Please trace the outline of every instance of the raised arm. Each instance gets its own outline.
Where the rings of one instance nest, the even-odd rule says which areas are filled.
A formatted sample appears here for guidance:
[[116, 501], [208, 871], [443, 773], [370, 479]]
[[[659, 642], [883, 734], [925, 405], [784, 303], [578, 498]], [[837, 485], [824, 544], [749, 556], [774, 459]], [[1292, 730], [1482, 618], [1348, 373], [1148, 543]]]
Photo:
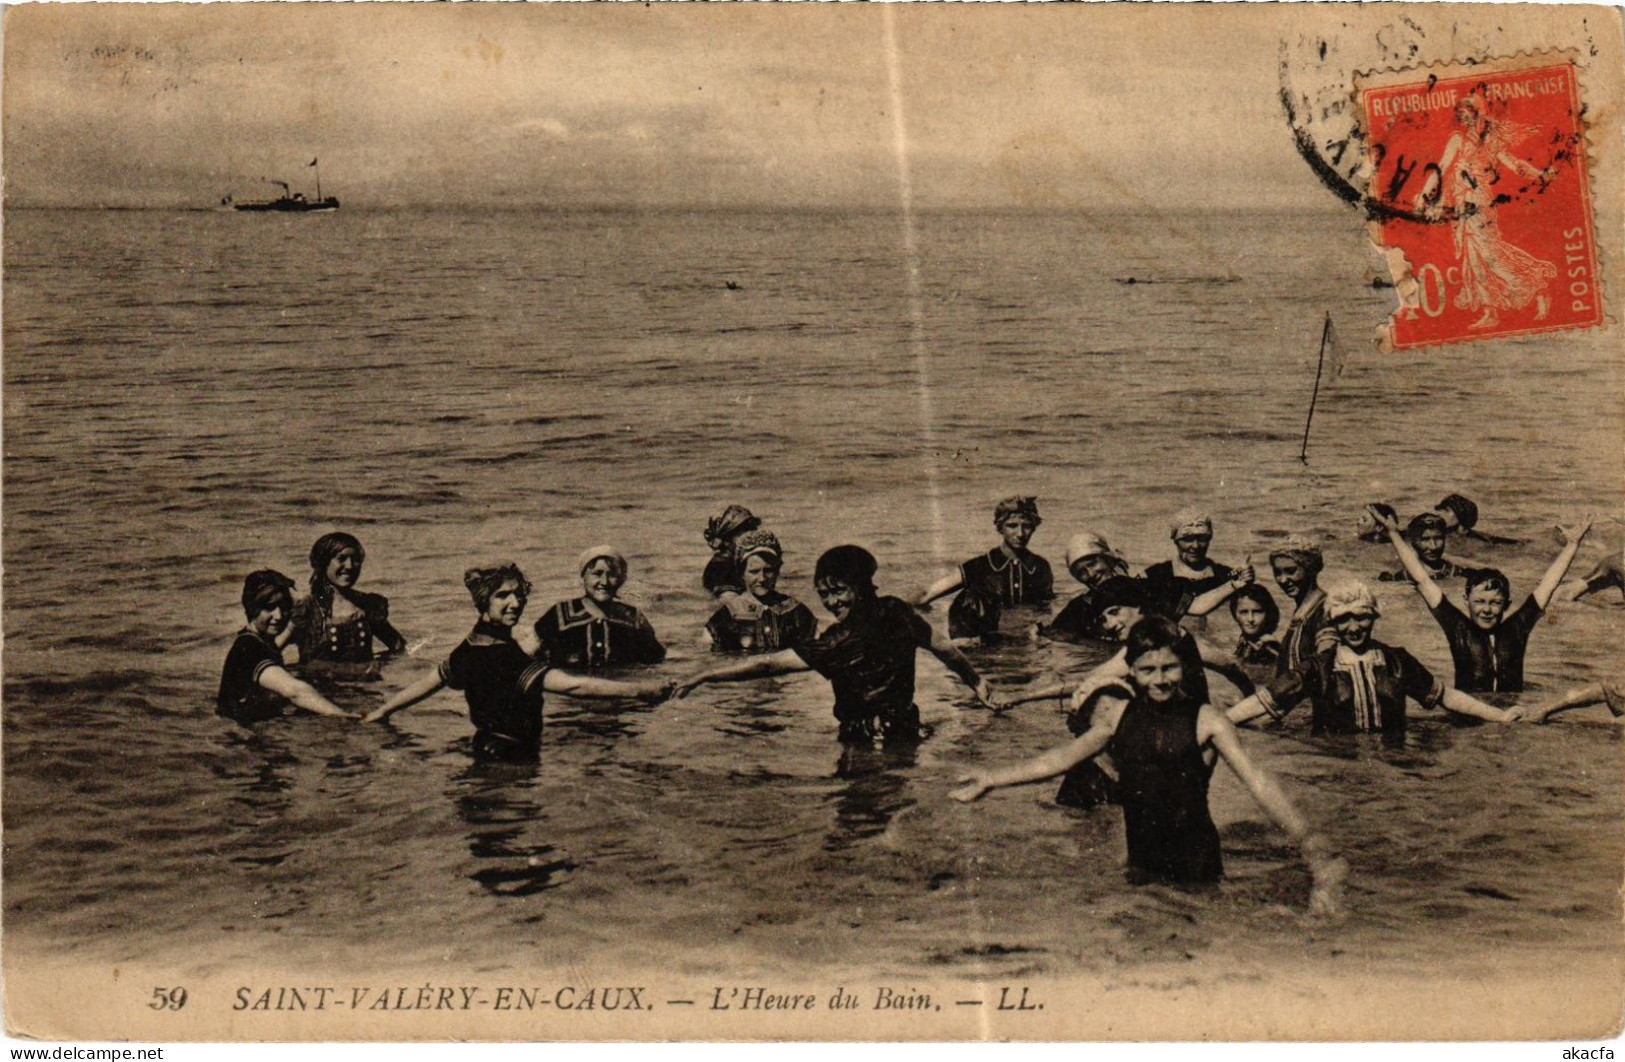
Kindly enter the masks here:
[[1370, 506], [1368, 511], [1386, 531], [1389, 540], [1407, 573], [1415, 583], [1417, 591], [1422, 597], [1430, 610], [1438, 607], [1444, 595], [1411, 545], [1404, 537], [1398, 526], [1397, 519]]
[[363, 718], [362, 722], [378, 722], [425, 699], [441, 689], [445, 684], [438, 668], [421, 676], [418, 680], [396, 692], [381, 705]]
[[1122, 699], [1103, 699], [1097, 707], [1094, 724], [1081, 736], [1069, 742], [1046, 751], [1028, 760], [1002, 768], [972, 772], [960, 778], [961, 786], [950, 793], [952, 798], [961, 802], [973, 801], [992, 789], [1035, 781], [1060, 775], [1075, 765], [1102, 752], [1114, 734], [1125, 703]]
[[268, 666], [263, 669], [258, 679], [259, 686], [286, 699], [297, 708], [315, 714], [345, 718], [356, 718], [355, 713], [348, 712], [334, 705], [308, 683], [294, 676], [281, 666]]
[[703, 684], [717, 682], [729, 682], [761, 678], [810, 670], [809, 666], [795, 650], [781, 650], [703, 671], [678, 684], [675, 690], [675, 697], [684, 697]]
[[1592, 517], [1588, 516], [1580, 523], [1571, 527], [1558, 527], [1559, 532], [1566, 543], [1543, 576], [1532, 595], [1538, 608], [1544, 611], [1569, 570], [1592, 523]]
[[963, 579], [962, 572], [957, 571], [940, 579], [928, 587], [915, 599], [914, 604], [920, 607], [928, 606], [932, 602], [956, 591], [962, 587]]
[[1227, 580], [1195, 597], [1186, 610], [1186, 614], [1192, 616], [1205, 616], [1226, 602], [1236, 590], [1253, 582], [1255, 578], [1255, 571], [1250, 555], [1243, 566], [1235, 570]]

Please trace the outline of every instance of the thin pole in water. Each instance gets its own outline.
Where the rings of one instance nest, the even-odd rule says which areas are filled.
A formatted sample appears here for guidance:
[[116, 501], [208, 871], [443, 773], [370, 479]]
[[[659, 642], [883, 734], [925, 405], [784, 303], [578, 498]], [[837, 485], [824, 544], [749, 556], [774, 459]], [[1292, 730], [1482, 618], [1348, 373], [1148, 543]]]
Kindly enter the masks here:
[[1312, 420], [1318, 398], [1318, 393], [1322, 377], [1326, 347], [1331, 328], [1331, 318], [1328, 310], [1326, 315], [1321, 339], [1319, 357], [1317, 363], [1317, 371], [1310, 405], [1307, 417], [1300, 455], [1300, 462], [1307, 465], [1307, 447]]

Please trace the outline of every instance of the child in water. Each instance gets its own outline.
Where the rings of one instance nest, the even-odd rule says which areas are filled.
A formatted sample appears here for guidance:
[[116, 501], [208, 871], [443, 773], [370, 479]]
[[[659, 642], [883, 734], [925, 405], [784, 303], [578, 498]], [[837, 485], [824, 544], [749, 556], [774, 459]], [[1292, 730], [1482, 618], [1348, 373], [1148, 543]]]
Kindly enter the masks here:
[[737, 541], [738, 565], [745, 592], [726, 596], [705, 627], [713, 649], [721, 651], [768, 652], [798, 646], [816, 635], [816, 619], [807, 607], [795, 599], [778, 591], [777, 584], [783, 560], [780, 544], [773, 532], [758, 529], [742, 534]]
[[1239, 588], [1230, 599], [1229, 608], [1240, 634], [1233, 654], [1237, 663], [1256, 681], [1262, 681], [1277, 672], [1282, 649], [1280, 640], [1272, 636], [1280, 624], [1280, 609], [1267, 589], [1256, 582]]
[[1403, 566], [1449, 643], [1455, 670], [1454, 687], [1471, 693], [1521, 692], [1524, 686], [1523, 665], [1528, 640], [1568, 571], [1590, 527], [1590, 518], [1571, 528], [1558, 528], [1565, 544], [1536, 587], [1510, 615], [1510, 583], [1505, 575], [1496, 569], [1463, 569], [1465, 612], [1446, 597], [1417, 552], [1399, 532], [1395, 520], [1373, 509], [1372, 516], [1382, 523]]
[[1053, 596], [1053, 575], [1047, 560], [1026, 548], [1041, 523], [1034, 496], [1014, 496], [1000, 501], [995, 508], [993, 521], [1002, 543], [960, 565], [958, 571], [935, 582], [915, 600], [919, 607], [959, 590], [949, 612], [949, 633], [952, 638], [984, 638], [997, 633], [1002, 608], [1049, 602]]
[[[1428, 575], [1435, 580], [1450, 578], [1461, 574], [1462, 569], [1444, 557], [1449, 527], [1443, 517], [1433, 511], [1417, 515], [1407, 525], [1403, 533]], [[1385, 570], [1377, 576], [1381, 582], [1414, 582], [1412, 575], [1403, 567], [1398, 570]], [[1377, 511], [1374, 506], [1370, 513], [1376, 517]]]
[[740, 536], [761, 527], [761, 520], [743, 506], [729, 505], [708, 521], [703, 537], [713, 553], [702, 574], [702, 582], [707, 592], [717, 597], [744, 592], [745, 587], [740, 577], [736, 543]]
[[259, 570], [246, 577], [240, 600], [248, 623], [238, 634], [226, 658], [217, 699], [217, 714], [243, 724], [278, 718], [287, 705], [316, 714], [349, 718], [355, 717], [332, 704], [309, 684], [293, 676], [283, 665], [280, 637], [286, 632], [293, 613], [293, 581], [273, 570]]
[[365, 664], [374, 660], [374, 640], [382, 643], [387, 651], [397, 654], [406, 648], [406, 639], [388, 621], [389, 602], [385, 596], [356, 590], [366, 552], [357, 538], [341, 531], [321, 535], [310, 551], [311, 570], [310, 595], [300, 601], [295, 623], [302, 664]]
[[816, 562], [814, 580], [821, 602], [837, 621], [812, 641], [699, 673], [678, 686], [677, 696], [685, 696], [704, 683], [736, 681], [814, 670], [830, 681], [835, 697], [834, 712], [843, 744], [868, 744], [878, 735], [889, 744], [917, 742], [921, 736], [920, 714], [914, 702], [916, 651], [929, 651], [973, 690], [981, 703], [996, 709], [1003, 707], [966, 657], [899, 598], [880, 596], [873, 582], [879, 566], [871, 553], [853, 544], [828, 549]]
[[632, 683], [570, 674], [550, 666], [545, 660], [532, 659], [514, 640], [513, 632], [527, 602], [532, 586], [512, 563], [468, 570], [463, 578], [480, 618], [469, 635], [437, 669], [396, 693], [363, 720], [376, 723], [423, 700], [445, 687], [463, 691], [475, 731], [473, 751], [478, 760], [514, 763], [534, 763], [538, 759], [543, 723], [543, 693], [548, 692], [581, 698], [638, 698], [655, 704], [669, 696], [673, 684], [655, 681]]
[[1135, 625], [1127, 639], [1128, 679], [1124, 685], [1099, 692], [1089, 728], [1082, 736], [1020, 764], [967, 774], [950, 796], [962, 802], [974, 801], [992, 789], [1050, 778], [1102, 753], [1110, 753], [1120, 775], [1119, 794], [1123, 805], [1130, 880], [1137, 884], [1157, 880], [1187, 885], [1217, 882], [1223, 874], [1219, 835], [1208, 808], [1208, 789], [1213, 755], [1223, 758], [1268, 816], [1298, 844], [1313, 878], [1310, 907], [1317, 914], [1336, 914], [1340, 908], [1340, 890], [1348, 869], [1323, 836], [1315, 832], [1271, 777], [1252, 763], [1225, 714], [1187, 696], [1184, 670], [1198, 664], [1175, 647], [1188, 643], [1185, 632], [1173, 621], [1153, 615]]

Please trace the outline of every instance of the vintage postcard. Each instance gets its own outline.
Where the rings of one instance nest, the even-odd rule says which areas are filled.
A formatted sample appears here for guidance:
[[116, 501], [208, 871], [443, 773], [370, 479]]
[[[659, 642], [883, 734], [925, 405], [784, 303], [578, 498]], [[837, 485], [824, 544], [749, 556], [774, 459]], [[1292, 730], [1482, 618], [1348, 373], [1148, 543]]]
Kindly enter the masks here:
[[163, 1041], [1542, 1040], [1616, 1037], [1625, 993], [1624, 645], [1621, 28], [1619, 9], [1584, 5], [541, 4], [97, 4], [9, 6], [4, 19], [4, 1024], [13, 1037]]

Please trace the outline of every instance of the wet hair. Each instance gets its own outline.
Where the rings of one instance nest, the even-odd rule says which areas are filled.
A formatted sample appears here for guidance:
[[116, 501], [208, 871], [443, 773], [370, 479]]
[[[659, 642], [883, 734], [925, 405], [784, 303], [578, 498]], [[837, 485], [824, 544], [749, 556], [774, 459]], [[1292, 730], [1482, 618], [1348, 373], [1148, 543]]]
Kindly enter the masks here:
[[343, 532], [330, 532], [320, 537], [311, 548], [310, 561], [313, 572], [323, 577], [331, 561], [340, 553], [347, 549], [356, 552], [358, 561], [364, 560], [365, 552], [359, 540], [353, 535]]
[[1236, 590], [1229, 600], [1229, 609], [1234, 619], [1240, 601], [1248, 600], [1257, 604], [1265, 613], [1264, 625], [1260, 632], [1261, 636], [1271, 634], [1278, 628], [1281, 616], [1279, 607], [1273, 597], [1265, 587], [1256, 583], [1249, 583]]
[[527, 600], [533, 587], [515, 564], [508, 562], [488, 568], [471, 568], [465, 571], [463, 581], [471, 596], [478, 611], [484, 613], [494, 595], [505, 582], [512, 581], [517, 584], [519, 596]]
[[1453, 493], [1448, 495], [1435, 506], [1436, 510], [1452, 512], [1456, 517], [1458, 526], [1463, 531], [1471, 530], [1477, 523], [1479, 512], [1476, 503], [1460, 494]]
[[1406, 527], [1404, 535], [1413, 545], [1425, 531], [1434, 530], [1442, 534], [1448, 534], [1448, 529], [1443, 517], [1434, 512], [1425, 512], [1413, 517]]
[[1475, 568], [1466, 570], [1462, 573], [1464, 581], [1464, 594], [1470, 595], [1475, 588], [1482, 586], [1489, 586], [1499, 590], [1509, 602], [1511, 597], [1510, 583], [1506, 575], [1496, 568]]
[[346, 550], [351, 550], [356, 553], [358, 563], [364, 561], [365, 552], [359, 540], [351, 534], [335, 531], [323, 535], [315, 541], [310, 552], [312, 575], [310, 582], [311, 594], [325, 607], [331, 603], [333, 588], [327, 579], [326, 573], [333, 559]]
[[993, 522], [995, 527], [1000, 527], [1007, 518], [1018, 515], [1028, 519], [1036, 529], [1042, 522], [1037, 509], [1036, 496], [1012, 496], [997, 503], [994, 512]]
[[873, 592], [874, 588], [874, 578], [878, 570], [878, 562], [870, 552], [859, 546], [847, 544], [834, 547], [822, 553], [815, 564], [814, 583], [837, 581], [859, 591]]
[[245, 579], [241, 597], [241, 601], [246, 617], [251, 619], [259, 613], [279, 601], [292, 606], [294, 581], [274, 570], [266, 569], [250, 573]]
[[1186, 633], [1177, 623], [1162, 616], [1148, 616], [1137, 622], [1127, 635], [1124, 652], [1125, 660], [1130, 664], [1143, 655], [1166, 648], [1172, 648], [1183, 639]]
[[1111, 576], [1088, 593], [1089, 624], [1097, 629], [1109, 609], [1121, 607], [1135, 607], [1144, 610], [1148, 605], [1148, 597], [1143, 580], [1127, 576]]

